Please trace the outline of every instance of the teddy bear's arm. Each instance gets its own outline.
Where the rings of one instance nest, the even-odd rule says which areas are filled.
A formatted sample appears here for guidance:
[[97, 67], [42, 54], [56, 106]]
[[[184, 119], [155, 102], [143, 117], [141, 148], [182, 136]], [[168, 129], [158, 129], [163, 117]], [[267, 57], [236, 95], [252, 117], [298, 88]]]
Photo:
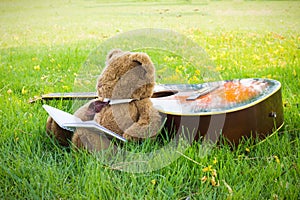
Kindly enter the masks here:
[[131, 140], [138, 140], [153, 137], [157, 134], [161, 125], [161, 117], [158, 112], [158, 111], [153, 108], [152, 106], [152, 102], [148, 98], [135, 102], [139, 113], [139, 117], [137, 121], [138, 122], [133, 123], [128, 129], [126, 129], [123, 135], [126, 139]]

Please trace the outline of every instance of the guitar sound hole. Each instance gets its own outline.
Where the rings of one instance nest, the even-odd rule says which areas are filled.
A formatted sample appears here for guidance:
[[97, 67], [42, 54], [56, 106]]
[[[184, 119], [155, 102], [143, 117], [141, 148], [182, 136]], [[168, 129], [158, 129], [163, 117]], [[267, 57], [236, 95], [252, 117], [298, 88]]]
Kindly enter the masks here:
[[178, 91], [174, 91], [168, 90], [166, 91], [161, 91], [153, 93], [152, 97], [150, 98], [157, 98], [170, 96], [175, 94], [179, 92]]

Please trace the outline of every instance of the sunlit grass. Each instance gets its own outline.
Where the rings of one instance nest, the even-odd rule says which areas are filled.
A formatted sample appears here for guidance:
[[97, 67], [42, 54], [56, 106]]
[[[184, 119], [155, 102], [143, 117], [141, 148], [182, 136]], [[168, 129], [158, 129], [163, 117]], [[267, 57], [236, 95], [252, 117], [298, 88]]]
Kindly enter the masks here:
[[[140, 199], [199, 199], [299, 199], [300, 142], [299, 111], [300, 65], [299, 4], [295, 2], [209, 2], [199, 3], [182, 1], [175, 3], [144, 2], [140, 4], [132, 3], [110, 3], [78, 1], [44, 3], [18, 1], [13, 3], [2, 1], [1, 5], [0, 68], [1, 72], [0, 89], [0, 199]], [[218, 72], [222, 79], [257, 77], [274, 78], [282, 83], [285, 123], [283, 128], [272, 137], [258, 145], [253, 145], [256, 141], [248, 140], [233, 150], [226, 144], [212, 148], [208, 154], [204, 154], [200, 143], [196, 143], [182, 152], [177, 152], [179, 159], [161, 169], [152, 172], [136, 174], [118, 171], [102, 162], [100, 158], [85, 151], [78, 151], [60, 146], [45, 134], [45, 123], [47, 116], [40, 103], [28, 104], [28, 98], [51, 92], [72, 92], [75, 80], [89, 55], [103, 40], [120, 32], [144, 27], [169, 28], [185, 35], [203, 47], [213, 61]], [[149, 55], [157, 66], [157, 83], [196, 83], [200, 81], [195, 66], [170, 53], [158, 52], [148, 50]], [[161, 144], [154, 141], [147, 141], [139, 145], [131, 144], [126, 148], [133, 152], [138, 151], [151, 152], [151, 148], [159, 148]], [[59, 100], [46, 103], [64, 110], [71, 111], [72, 102]]]

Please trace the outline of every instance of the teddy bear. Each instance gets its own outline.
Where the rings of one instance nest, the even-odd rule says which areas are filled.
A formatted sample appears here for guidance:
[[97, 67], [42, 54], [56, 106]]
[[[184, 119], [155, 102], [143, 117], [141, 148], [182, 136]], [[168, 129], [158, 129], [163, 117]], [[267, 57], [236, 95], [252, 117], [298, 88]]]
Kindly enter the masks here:
[[[154, 138], [158, 133], [161, 126], [161, 117], [158, 111], [154, 108], [150, 99], [153, 93], [155, 82], [155, 68], [149, 56], [145, 53], [123, 51], [119, 49], [114, 49], [107, 54], [105, 67], [97, 80], [96, 87], [98, 98], [90, 101], [78, 109], [74, 114], [83, 121], [94, 120], [101, 125], [110, 130], [124, 137], [129, 141], [136, 141], [143, 140], [147, 138]], [[73, 132], [60, 128], [52, 118], [48, 117], [46, 125], [46, 130], [49, 135], [57, 139], [61, 145], [68, 146], [72, 142], [76, 148], [84, 148], [90, 151], [97, 151], [108, 148], [112, 141], [104, 134], [85, 128], [78, 128]]]

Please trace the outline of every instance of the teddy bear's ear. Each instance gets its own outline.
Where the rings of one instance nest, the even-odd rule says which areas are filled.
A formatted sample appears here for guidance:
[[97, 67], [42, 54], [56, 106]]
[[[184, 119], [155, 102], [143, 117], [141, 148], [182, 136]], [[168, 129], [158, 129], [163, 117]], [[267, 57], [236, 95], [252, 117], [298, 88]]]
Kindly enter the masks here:
[[107, 54], [106, 61], [110, 60], [114, 55], [124, 52], [120, 49], [114, 49], [112, 50]]
[[153, 64], [150, 58], [147, 54], [143, 53], [134, 53], [130, 55], [130, 59], [134, 62], [138, 63], [139, 65], [148, 66], [148, 65], [152, 66]]

